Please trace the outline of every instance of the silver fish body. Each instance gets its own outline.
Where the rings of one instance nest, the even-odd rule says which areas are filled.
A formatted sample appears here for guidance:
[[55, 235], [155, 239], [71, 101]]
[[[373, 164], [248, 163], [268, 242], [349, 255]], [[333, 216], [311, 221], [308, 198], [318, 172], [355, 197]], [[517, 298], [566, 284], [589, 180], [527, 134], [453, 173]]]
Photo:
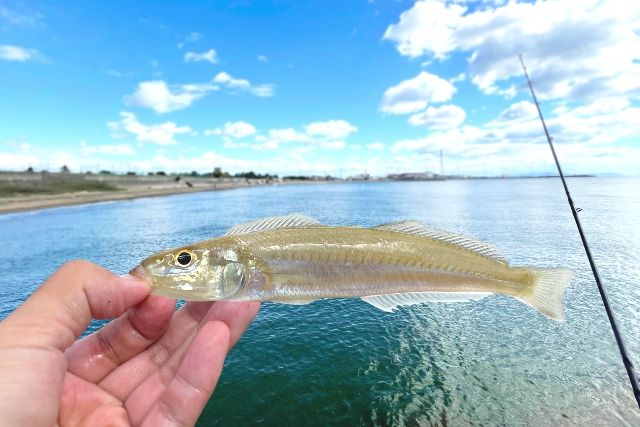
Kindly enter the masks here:
[[[227, 235], [151, 256], [136, 270], [151, 281], [153, 293], [193, 300], [255, 300], [297, 304], [304, 304], [323, 298], [359, 298], [385, 311], [390, 311], [399, 306], [435, 301], [451, 302], [475, 300], [496, 293], [514, 297], [530, 305], [548, 317], [562, 319], [562, 295], [574, 274], [569, 270], [510, 266], [499, 254], [495, 247], [460, 235], [429, 229], [416, 222], [399, 222], [371, 228], [322, 226], [313, 219], [296, 215], [274, 217], [234, 227]], [[189, 264], [181, 265], [188, 258]]]

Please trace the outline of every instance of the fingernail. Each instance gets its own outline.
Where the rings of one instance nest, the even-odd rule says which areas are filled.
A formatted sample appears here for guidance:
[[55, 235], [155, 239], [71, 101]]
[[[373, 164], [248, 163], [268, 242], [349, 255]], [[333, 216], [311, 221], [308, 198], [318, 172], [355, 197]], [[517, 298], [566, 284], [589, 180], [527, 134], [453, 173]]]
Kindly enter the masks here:
[[120, 275], [119, 277], [122, 285], [126, 286], [135, 287], [139, 287], [142, 285], [146, 285], [144, 286], [149, 287], [149, 282], [140, 277], [129, 274], [124, 274], [126, 275]]

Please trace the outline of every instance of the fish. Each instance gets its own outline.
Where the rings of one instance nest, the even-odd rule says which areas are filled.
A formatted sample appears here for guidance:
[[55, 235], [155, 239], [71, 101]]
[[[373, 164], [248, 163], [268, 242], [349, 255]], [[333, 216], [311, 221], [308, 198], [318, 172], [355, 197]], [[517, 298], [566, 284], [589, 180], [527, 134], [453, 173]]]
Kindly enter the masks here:
[[151, 293], [191, 301], [264, 301], [301, 305], [328, 298], [359, 298], [380, 310], [391, 312], [400, 307], [432, 302], [462, 302], [479, 300], [494, 294], [506, 295], [524, 303], [551, 319], [564, 320], [562, 298], [574, 275], [572, 270], [564, 268], [543, 268], [511, 265], [495, 246], [463, 235], [430, 228], [417, 221], [399, 221], [368, 228], [353, 226], [326, 226], [313, 218], [298, 213], [257, 220], [234, 226], [225, 235], [154, 254], [143, 260], [131, 273], [150, 282]]

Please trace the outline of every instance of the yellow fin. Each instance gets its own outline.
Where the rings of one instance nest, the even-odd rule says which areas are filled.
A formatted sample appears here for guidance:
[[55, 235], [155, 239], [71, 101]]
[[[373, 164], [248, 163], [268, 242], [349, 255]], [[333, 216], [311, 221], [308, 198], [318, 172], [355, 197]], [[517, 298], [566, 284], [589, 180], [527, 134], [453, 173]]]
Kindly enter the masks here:
[[508, 265], [508, 260], [504, 257], [496, 246], [475, 239], [464, 235], [440, 230], [432, 229], [427, 227], [419, 221], [399, 221], [380, 225], [372, 228], [420, 236], [453, 244], [486, 257]]
[[542, 314], [552, 319], [560, 321], [564, 320], [564, 315], [562, 302], [562, 298], [565, 290], [569, 285], [574, 276], [574, 271], [567, 269], [550, 269], [530, 268], [535, 275], [533, 289], [530, 295], [517, 298], [527, 304]]

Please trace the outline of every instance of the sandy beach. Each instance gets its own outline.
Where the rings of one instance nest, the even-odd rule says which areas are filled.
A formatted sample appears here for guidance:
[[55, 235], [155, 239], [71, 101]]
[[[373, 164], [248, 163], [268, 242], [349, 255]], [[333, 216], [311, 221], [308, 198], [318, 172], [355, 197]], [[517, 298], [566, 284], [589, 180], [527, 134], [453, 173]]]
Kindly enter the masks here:
[[[0, 197], [0, 214], [66, 206], [111, 201], [125, 200], [146, 197], [153, 197], [198, 192], [227, 190], [246, 187], [269, 185], [281, 185], [281, 182], [268, 182], [264, 180], [197, 178], [189, 178], [176, 181], [174, 177], [126, 177], [116, 176], [104, 177], [94, 176], [89, 178], [92, 181], [106, 182], [118, 189], [113, 191], [83, 191], [54, 194], [11, 195], [6, 197]], [[25, 179], [25, 175], [20, 174], [12, 177], [13, 181]], [[35, 174], [34, 179], [40, 174]], [[71, 179], [79, 179], [77, 176]]]

